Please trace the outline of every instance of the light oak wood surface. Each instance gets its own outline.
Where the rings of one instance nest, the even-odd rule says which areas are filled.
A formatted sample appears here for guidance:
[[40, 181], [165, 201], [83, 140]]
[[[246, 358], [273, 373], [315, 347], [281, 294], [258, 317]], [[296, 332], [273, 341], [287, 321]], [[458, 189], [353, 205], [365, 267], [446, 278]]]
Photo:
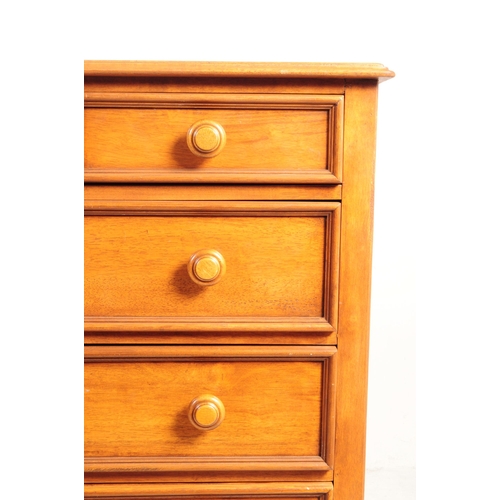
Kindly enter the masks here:
[[190, 498], [194, 496], [212, 500], [239, 498], [252, 498], [266, 500], [273, 498], [278, 498], [282, 500], [296, 500], [300, 499], [323, 500], [332, 500], [332, 484], [325, 482], [310, 482], [306, 483], [296, 482], [283, 482], [281, 483], [254, 483], [250, 484], [240, 483], [202, 484], [129, 484], [124, 485], [110, 484], [89, 484], [85, 486], [85, 498], [92, 499], [96, 498], [107, 499], [150, 498], [160, 499], [181, 498]]
[[[85, 348], [85, 451], [88, 471], [111, 472], [125, 468], [131, 473], [147, 470], [170, 472], [202, 471], [263, 470], [332, 471], [333, 462], [333, 436], [335, 389], [335, 347], [304, 346], [258, 347], [236, 346], [106, 347], [90, 346]], [[199, 401], [208, 401], [224, 414], [215, 427], [208, 421], [208, 430], [193, 424], [193, 411]]]
[[214, 500], [222, 498], [360, 500], [364, 497], [365, 448], [375, 150], [378, 84], [395, 74], [381, 64], [151, 62], [147, 61], [86, 61], [85, 66], [85, 339], [85, 497], [114, 499], [203, 497]]
[[[85, 97], [85, 179], [94, 182], [255, 182], [317, 182], [334, 184], [340, 182], [343, 122], [343, 96], [333, 95], [329, 96], [237, 94], [169, 93], [96, 93], [86, 92]], [[217, 139], [217, 144], [205, 146], [211, 151], [203, 151], [203, 146], [197, 147], [193, 135], [201, 123], [211, 123], [211, 127], [203, 127], [204, 132], [212, 130], [211, 140]]]
[[213, 200], [228, 200], [232, 201], [253, 200], [291, 200], [340, 201], [342, 197], [342, 185], [331, 186], [303, 185], [296, 186], [254, 185], [207, 185], [203, 184], [193, 185], [180, 184], [172, 185], [110, 185], [86, 184], [84, 190], [85, 200], [89, 201], [106, 200], [122, 201], [126, 200], [145, 201], [177, 200], [181, 201], [194, 200], [202, 201]]
[[292, 79], [300, 78], [359, 79], [373, 79], [380, 81], [394, 77], [395, 73], [381, 64], [375, 63], [295, 63], [280, 62], [266, 63], [188, 61], [85, 61], [83, 73], [87, 76], [92, 76], [159, 77], [163, 76], [176, 77], [243, 77], [247, 78], [268, 77]]
[[377, 82], [364, 82], [360, 84], [350, 83], [346, 89], [346, 118], [343, 196], [342, 208], [344, 213], [341, 234], [341, 245], [342, 265], [340, 271], [342, 285], [340, 291], [339, 302], [340, 306], [338, 343], [339, 357], [336, 438], [337, 447], [335, 475], [335, 497], [343, 499], [361, 499], [364, 495], [366, 417], [370, 306], [375, 152], [377, 96]]
[[226, 140], [226, 133], [224, 127], [217, 122], [212, 120], [201, 120], [191, 125], [187, 133], [186, 141], [189, 149], [194, 155], [204, 158], [211, 158], [221, 153], [225, 146]]
[[[234, 330], [285, 329], [336, 331], [337, 314], [339, 203], [213, 202], [109, 202], [101, 200], [87, 203], [85, 223], [85, 311], [88, 328], [102, 328], [107, 317], [110, 330], [130, 318], [130, 328], [147, 330], [156, 322], [158, 329], [193, 331], [202, 329], [219, 330], [229, 327]], [[201, 250], [211, 248], [223, 257], [225, 270], [216, 284], [204, 286], [192, 279], [192, 256]], [[280, 326], [278, 319], [285, 320], [285, 326]], [[239, 317], [240, 328], [234, 324]], [[217, 324], [210, 318], [218, 318]]]
[[250, 79], [242, 77], [199, 77], [187, 76], [183, 77], [161, 76], [153, 77], [101, 75], [94, 76], [85, 75], [85, 90], [94, 93], [127, 93], [131, 92], [146, 93], [165, 93], [174, 94], [188, 92], [192, 93], [239, 94], [256, 94], [262, 96], [269, 94], [280, 96], [285, 94], [292, 95], [310, 94], [321, 95], [343, 95], [345, 86], [344, 79], [303, 78], [283, 80], [277, 77], [258, 77]]
[[[254, 111], [236, 112], [229, 110], [205, 110], [112, 109], [92, 108], [85, 111], [85, 168], [90, 169], [105, 168], [184, 169], [232, 169], [242, 167], [249, 169], [270, 170], [309, 170], [326, 168], [327, 138], [327, 112], [289, 111]], [[215, 158], [200, 160], [189, 150], [186, 137], [191, 126], [204, 118], [220, 122], [227, 134], [226, 148]]]

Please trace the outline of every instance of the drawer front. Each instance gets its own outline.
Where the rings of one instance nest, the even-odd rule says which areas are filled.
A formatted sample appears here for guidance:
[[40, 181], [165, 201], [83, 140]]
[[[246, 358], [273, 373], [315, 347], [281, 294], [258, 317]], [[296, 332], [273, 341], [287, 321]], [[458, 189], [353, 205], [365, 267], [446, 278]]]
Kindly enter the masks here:
[[86, 330], [91, 331], [246, 331], [331, 332], [335, 330], [337, 312], [338, 222], [339, 203], [218, 202], [166, 202], [108, 203], [88, 202], [85, 225], [85, 300]]
[[118, 500], [131, 498], [140, 499], [153, 498], [159, 500], [200, 497], [210, 500], [217, 500], [239, 498], [265, 500], [269, 499], [294, 500], [304, 499], [315, 500], [333, 500], [333, 490], [332, 483], [320, 482], [292, 482], [284, 483], [267, 482], [265, 483], [188, 484], [90, 484], [85, 486], [85, 499], [114, 499]]
[[341, 176], [343, 96], [312, 96], [168, 94], [125, 94], [115, 93], [101, 94], [87, 93], [85, 115], [85, 179], [94, 182], [162, 182], [319, 183], [335, 184], [340, 182]]
[[166, 473], [174, 471], [185, 472], [278, 471], [329, 472], [333, 466], [333, 448], [335, 373], [335, 347], [304, 346], [300, 347], [163, 346], [159, 347], [130, 346], [116, 347], [86, 346], [85, 383], [85, 450], [87, 471], [97, 473], [137, 472]]

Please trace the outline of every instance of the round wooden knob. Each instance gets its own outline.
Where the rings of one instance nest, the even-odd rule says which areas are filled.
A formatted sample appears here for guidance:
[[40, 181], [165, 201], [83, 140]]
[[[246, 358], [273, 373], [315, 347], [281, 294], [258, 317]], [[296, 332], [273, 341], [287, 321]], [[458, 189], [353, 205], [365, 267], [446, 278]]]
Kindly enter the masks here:
[[225, 145], [226, 141], [226, 134], [224, 128], [219, 124], [210, 120], [202, 120], [193, 124], [189, 129], [187, 133], [187, 144], [192, 153], [198, 156], [207, 158], [216, 156], [221, 152]]
[[221, 399], [209, 394], [204, 394], [192, 400], [189, 406], [188, 415], [190, 421], [195, 428], [202, 430], [210, 430], [214, 429], [220, 425], [224, 419], [225, 415], [225, 409]]
[[218, 251], [211, 249], [204, 249], [196, 252], [192, 255], [188, 263], [188, 272], [191, 278], [195, 283], [206, 286], [207, 285], [213, 285], [219, 282], [225, 273], [226, 267], [225, 259]]

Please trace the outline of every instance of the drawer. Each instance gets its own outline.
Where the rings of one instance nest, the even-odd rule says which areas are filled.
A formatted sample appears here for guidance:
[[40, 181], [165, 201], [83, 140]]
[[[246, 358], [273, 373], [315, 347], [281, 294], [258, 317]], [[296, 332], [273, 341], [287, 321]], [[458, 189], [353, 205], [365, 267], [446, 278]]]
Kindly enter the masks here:
[[343, 113], [343, 96], [305, 95], [258, 95], [126, 93], [87, 93], [85, 115], [85, 180], [92, 182], [177, 182], [192, 183], [209, 182], [270, 183], [317, 183], [335, 184], [341, 181]]
[[87, 331], [199, 332], [332, 332], [336, 331], [337, 313], [339, 223], [340, 204], [324, 202], [105, 202], [87, 202], [85, 226], [85, 310]]
[[190, 484], [93, 484], [85, 485], [84, 499], [114, 499], [118, 500], [132, 498], [166, 500], [171, 498], [176, 500], [184, 498], [190, 500], [194, 497], [201, 497], [210, 500], [216, 500], [240, 498], [265, 500], [269, 499], [294, 500], [304, 499], [315, 500], [333, 500], [333, 490], [332, 483], [320, 482], [311, 482], [307, 483], [299, 482], [278, 483], [268, 482], [262, 483]]
[[111, 474], [149, 474], [155, 476], [196, 473], [208, 475], [214, 481], [223, 473], [273, 473], [316, 474], [316, 479], [330, 477], [333, 466], [333, 445], [335, 382], [335, 347], [317, 346], [252, 347], [246, 346], [87, 346], [85, 350], [85, 441], [86, 471], [92, 476]]

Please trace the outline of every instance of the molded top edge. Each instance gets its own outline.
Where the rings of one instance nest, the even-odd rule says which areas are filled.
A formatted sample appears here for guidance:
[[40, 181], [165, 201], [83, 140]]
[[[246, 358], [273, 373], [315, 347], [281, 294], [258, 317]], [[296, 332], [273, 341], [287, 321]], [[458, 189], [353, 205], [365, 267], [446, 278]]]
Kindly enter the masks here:
[[226, 62], [190, 61], [186, 62], [176, 61], [118, 61], [84, 61], [84, 76], [159, 77], [226, 77], [313, 78], [372, 79], [383, 81], [394, 77], [395, 73], [381, 64], [373, 63], [294, 63]]

